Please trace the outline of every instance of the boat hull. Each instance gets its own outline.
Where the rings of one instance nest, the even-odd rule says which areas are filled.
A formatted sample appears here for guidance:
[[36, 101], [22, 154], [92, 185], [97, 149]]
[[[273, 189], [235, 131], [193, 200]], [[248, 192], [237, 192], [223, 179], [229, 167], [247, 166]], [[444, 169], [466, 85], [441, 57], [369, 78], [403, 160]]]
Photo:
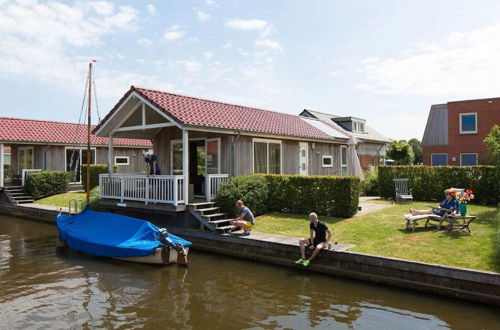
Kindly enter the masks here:
[[[184, 265], [185, 263], [182, 261], [179, 262], [179, 259], [183, 260], [184, 256], [180, 255], [178, 252], [173, 249], [157, 248], [153, 254], [148, 256], [138, 257], [116, 258], [112, 258], [114, 259], [131, 262], [151, 264], [166, 265], [168, 264], [179, 263]], [[185, 255], [187, 259], [187, 256], [189, 251], [189, 247], [185, 248], [186, 253]]]

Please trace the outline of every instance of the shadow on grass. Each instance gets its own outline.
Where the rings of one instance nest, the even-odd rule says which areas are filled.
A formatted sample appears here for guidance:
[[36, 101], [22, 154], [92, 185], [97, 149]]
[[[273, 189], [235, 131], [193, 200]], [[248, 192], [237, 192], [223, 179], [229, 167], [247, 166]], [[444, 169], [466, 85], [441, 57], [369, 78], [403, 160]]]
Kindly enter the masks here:
[[411, 229], [402, 228], [398, 229], [401, 233], [406, 234], [416, 234], [420, 232], [427, 232], [436, 231], [437, 228], [432, 226], [424, 227], [426, 226], [417, 226], [414, 231]]

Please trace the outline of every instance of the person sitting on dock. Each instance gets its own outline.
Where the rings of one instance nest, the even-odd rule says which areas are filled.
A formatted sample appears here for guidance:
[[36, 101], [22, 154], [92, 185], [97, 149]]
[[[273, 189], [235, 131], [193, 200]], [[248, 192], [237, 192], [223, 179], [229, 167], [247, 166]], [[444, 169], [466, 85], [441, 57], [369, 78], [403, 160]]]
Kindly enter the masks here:
[[245, 206], [242, 200], [238, 200], [236, 203], [236, 207], [240, 210], [240, 214], [238, 218], [232, 219], [230, 222], [231, 225], [230, 232], [240, 229], [243, 229], [244, 232], [240, 236], [248, 236], [252, 227], [255, 223], [254, 216], [252, 212], [249, 208]]
[[[330, 239], [332, 238], [332, 232], [325, 223], [319, 221], [316, 213], [313, 212], [309, 214], [310, 226], [310, 238], [306, 238], [299, 241], [301, 256], [302, 257], [295, 261], [296, 264], [301, 264], [306, 267], [310, 264], [310, 262], [318, 255], [319, 251], [328, 247]], [[306, 246], [314, 250], [310, 258], [306, 260], [305, 252]], [[326, 233], [328, 233], [328, 237], [326, 237]]]
[[157, 175], [161, 175], [160, 167], [159, 167], [157, 155], [144, 151], [143, 154], [145, 161], [148, 165], [149, 169], [148, 170], [148, 175], [153, 175], [153, 176]]

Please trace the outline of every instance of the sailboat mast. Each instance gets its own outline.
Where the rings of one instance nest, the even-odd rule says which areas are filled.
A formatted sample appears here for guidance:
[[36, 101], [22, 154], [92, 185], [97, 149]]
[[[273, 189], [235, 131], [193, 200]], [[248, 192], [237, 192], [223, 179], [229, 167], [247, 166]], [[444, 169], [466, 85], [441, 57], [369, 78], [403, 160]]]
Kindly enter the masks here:
[[86, 199], [87, 205], [91, 204], [90, 203], [90, 174], [91, 152], [91, 145], [90, 141], [91, 131], [91, 106], [92, 84], [92, 62], [89, 63], [88, 88], [88, 117], [88, 128], [87, 141], [86, 172]]

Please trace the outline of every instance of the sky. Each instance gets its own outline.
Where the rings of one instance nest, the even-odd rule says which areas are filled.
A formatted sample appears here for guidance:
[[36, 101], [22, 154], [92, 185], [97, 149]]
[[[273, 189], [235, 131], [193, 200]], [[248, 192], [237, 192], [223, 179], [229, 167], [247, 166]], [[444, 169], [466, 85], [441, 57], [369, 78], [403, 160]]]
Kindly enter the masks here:
[[352, 116], [366, 119], [368, 124], [391, 139], [422, 138], [430, 106], [450, 101], [500, 96], [500, 11], [500, 1], [386, 0], [366, 1], [304, 0], [223, 0], [70, 1], [0, 0], [0, 116], [78, 122], [89, 61], [96, 60], [94, 73], [99, 112], [102, 118], [132, 85], [298, 115], [304, 108], [342, 116]]

